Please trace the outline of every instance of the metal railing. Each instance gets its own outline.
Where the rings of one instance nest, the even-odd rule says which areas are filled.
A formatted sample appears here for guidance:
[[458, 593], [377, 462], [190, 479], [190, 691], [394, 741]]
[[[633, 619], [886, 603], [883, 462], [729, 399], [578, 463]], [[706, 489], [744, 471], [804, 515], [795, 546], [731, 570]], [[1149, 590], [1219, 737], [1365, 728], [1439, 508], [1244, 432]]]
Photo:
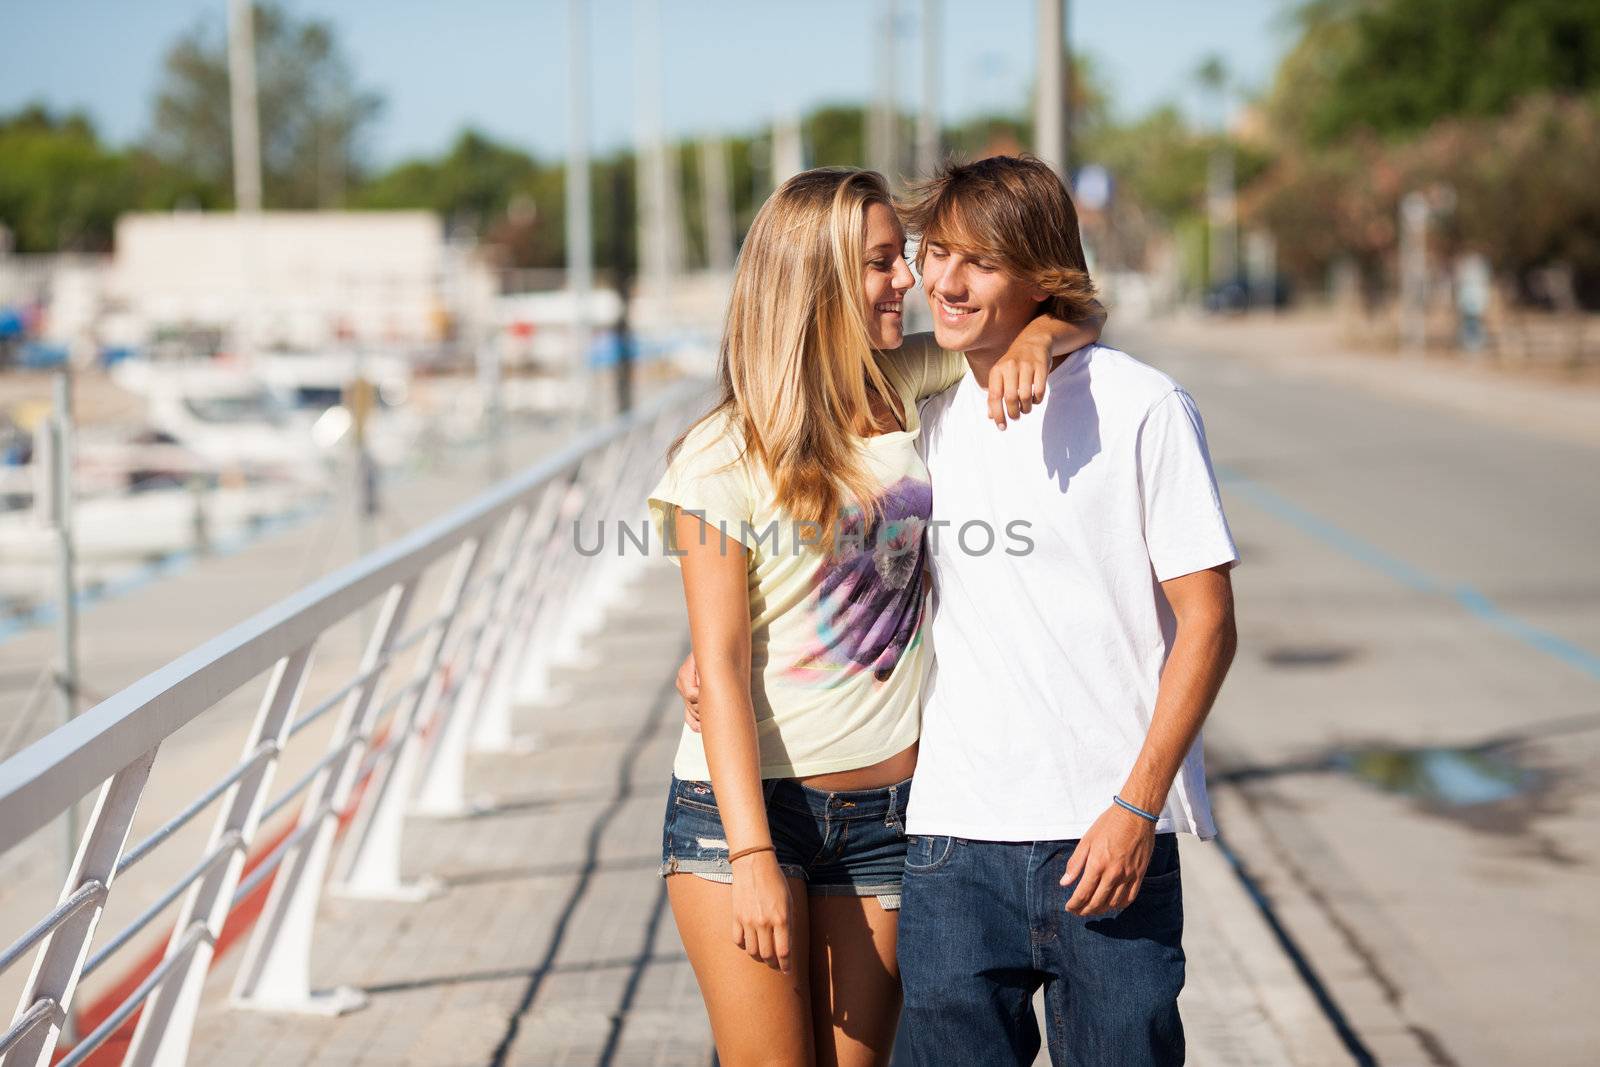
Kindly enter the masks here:
[[[333, 1015], [360, 1007], [366, 997], [354, 988], [311, 989], [312, 927], [341, 819], [350, 820], [329, 888], [343, 896], [420, 901], [440, 890], [433, 880], [401, 881], [400, 846], [406, 813], [447, 814], [472, 810], [464, 791], [467, 752], [512, 747], [512, 697], [530, 699], [548, 691], [548, 670], [579, 649], [638, 558], [611, 548], [592, 554], [573, 550], [572, 526], [633, 519], [659, 467], [665, 446], [707, 399], [701, 386], [681, 384], [645, 408], [593, 431], [474, 501], [302, 590], [142, 679], [0, 764], [0, 853], [61, 815], [98, 784], [99, 793], [56, 907], [0, 953], [0, 973], [32, 955], [33, 965], [13, 1021], [0, 1038], [0, 1067], [50, 1065], [78, 985], [182, 898], [162, 961], [58, 1062], [77, 1065], [139, 1013], [124, 1063], [178, 1065], [185, 1061], [204, 980], [230, 910], [272, 879], [231, 988], [234, 1007]], [[135, 844], [128, 843], [135, 812], [162, 742], [262, 672], [270, 672], [240, 760], [217, 773], [182, 809]], [[218, 810], [207, 845], [183, 874], [90, 958], [89, 951], [115, 880], [214, 804]], [[381, 602], [357, 670], [308, 711], [297, 713], [318, 639], [374, 602]], [[281, 794], [268, 796], [275, 769], [293, 736], [338, 709], [324, 753]], [[267, 819], [298, 802], [293, 828], [244, 875], [247, 858]], [[449, 562], [439, 606], [419, 622], [411, 618], [420, 585], [436, 565]], [[390, 667], [407, 659], [418, 668], [391, 680]]]

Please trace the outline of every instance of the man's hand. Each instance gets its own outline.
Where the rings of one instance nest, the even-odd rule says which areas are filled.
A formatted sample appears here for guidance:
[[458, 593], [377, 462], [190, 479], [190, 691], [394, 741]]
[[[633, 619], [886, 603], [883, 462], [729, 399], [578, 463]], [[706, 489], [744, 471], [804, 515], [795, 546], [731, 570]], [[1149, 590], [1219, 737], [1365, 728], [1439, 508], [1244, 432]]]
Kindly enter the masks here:
[[701, 729], [699, 707], [700, 681], [692, 650], [679, 667], [676, 677], [676, 687], [684, 701], [685, 710], [684, 717], [686, 723], [691, 730], [698, 733]]
[[1060, 883], [1066, 887], [1077, 881], [1077, 887], [1066, 905], [1066, 911], [1085, 917], [1101, 915], [1111, 910], [1125, 908], [1135, 900], [1150, 861], [1154, 846], [1155, 824], [1114, 804], [1100, 816], [1074, 849]]

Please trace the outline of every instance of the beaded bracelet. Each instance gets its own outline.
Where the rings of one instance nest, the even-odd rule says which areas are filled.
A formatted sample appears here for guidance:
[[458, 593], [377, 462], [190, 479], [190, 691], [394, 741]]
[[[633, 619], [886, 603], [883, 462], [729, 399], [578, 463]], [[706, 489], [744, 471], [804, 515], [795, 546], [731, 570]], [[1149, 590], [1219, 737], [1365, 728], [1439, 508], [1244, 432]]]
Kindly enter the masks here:
[[1124, 800], [1118, 795], [1114, 795], [1113, 800], [1115, 804], [1139, 816], [1152, 823], [1159, 823], [1159, 816], [1151, 813]]

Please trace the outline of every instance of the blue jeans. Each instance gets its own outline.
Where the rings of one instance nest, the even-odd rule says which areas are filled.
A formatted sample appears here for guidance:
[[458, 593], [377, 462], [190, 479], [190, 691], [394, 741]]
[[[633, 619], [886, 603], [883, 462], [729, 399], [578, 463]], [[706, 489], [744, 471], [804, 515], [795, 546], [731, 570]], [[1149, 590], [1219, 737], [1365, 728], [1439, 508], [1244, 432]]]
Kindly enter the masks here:
[[904, 992], [904, 1009], [895, 1062], [930, 1067], [942, 1065], [1032, 1065], [1041, 1040], [1030, 999], [1044, 986], [1049, 1049], [1052, 1063], [1110, 1067], [1182, 1064], [1186, 1051], [1176, 1002], [1184, 980], [1181, 889], [1176, 834], [1157, 834], [1155, 849], [1137, 899], [1120, 913], [1085, 919], [1064, 911], [1072, 890], [1058, 884], [1077, 841], [989, 842], [939, 836], [910, 837], [898, 931], [898, 953]]

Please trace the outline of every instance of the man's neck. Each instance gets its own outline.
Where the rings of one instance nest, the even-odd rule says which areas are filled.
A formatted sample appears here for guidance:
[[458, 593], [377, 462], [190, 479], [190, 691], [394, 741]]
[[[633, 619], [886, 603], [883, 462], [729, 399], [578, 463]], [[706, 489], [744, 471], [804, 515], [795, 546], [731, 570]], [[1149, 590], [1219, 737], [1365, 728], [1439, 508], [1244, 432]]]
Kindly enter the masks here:
[[990, 347], [980, 350], [968, 350], [964, 354], [971, 372], [980, 389], [987, 389], [990, 370], [999, 362], [1014, 337], [1007, 340], [1005, 345]]
[[[968, 351], [963, 353], [977, 385], [985, 391], [988, 387], [990, 370], [996, 365], [1009, 349], [1010, 344], [1015, 340], [1015, 335], [1003, 345], [995, 349], [986, 349], [982, 351]], [[1052, 356], [1050, 367], [1052, 372], [1067, 359], [1068, 355]]]

